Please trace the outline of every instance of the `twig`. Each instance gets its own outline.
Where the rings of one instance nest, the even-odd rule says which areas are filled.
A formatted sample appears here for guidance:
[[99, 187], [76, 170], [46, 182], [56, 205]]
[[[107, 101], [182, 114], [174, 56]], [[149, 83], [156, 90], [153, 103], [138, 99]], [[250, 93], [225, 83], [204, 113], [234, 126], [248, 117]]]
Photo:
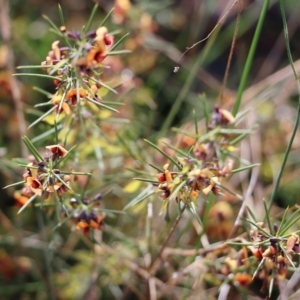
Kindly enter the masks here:
[[[130, 260], [124, 257], [121, 257], [120, 260], [123, 264], [147, 281], [149, 281], [151, 278], [159, 288], [163, 289], [164, 287], [164, 283], [160, 280], [158, 278], [154, 277], [146, 270], [140, 267], [136, 264]], [[100, 246], [104, 249], [103, 250], [106, 252], [115, 256], [120, 256], [120, 253], [115, 250], [106, 244], [102, 242]]]
[[239, 8], [237, 16], [237, 18], [235, 26], [234, 33], [232, 41], [229, 55], [226, 67], [224, 78], [223, 80], [219, 98], [220, 98], [220, 102], [222, 103], [222, 101], [224, 90], [226, 86], [229, 73], [229, 71], [231, 63], [234, 50], [238, 32], [240, 23], [240, 19], [243, 6], [243, 0], [239, 1]]
[[232, 239], [229, 239], [225, 242], [218, 243], [209, 245], [210, 246], [206, 248], [196, 249], [188, 249], [174, 248], [166, 247], [162, 253], [161, 258], [162, 256], [165, 260], [168, 256], [173, 255], [178, 255], [187, 257], [188, 256], [192, 256], [190, 257], [197, 256], [204, 256], [212, 252], [217, 251], [221, 252], [225, 249], [232, 247], [226, 243], [231, 242], [239, 242], [247, 244], [250, 243], [245, 239], [244, 238], [245, 234], [244, 234], [240, 236]]
[[149, 273], [152, 275], [155, 274], [159, 266], [160, 261], [162, 258], [162, 254], [169, 240], [177, 226], [187, 206], [187, 202], [186, 202], [183, 207], [180, 213], [177, 217], [173, 225], [163, 243], [156, 257], [156, 259], [154, 259], [149, 269]]
[[[230, 7], [225, 13], [219, 20], [215, 26], [207, 36], [203, 39], [195, 43], [191, 46], [186, 48], [186, 49], [179, 58], [177, 62], [178, 63], [185, 54], [190, 50], [199, 44], [203, 42], [209, 38], [217, 28], [224, 20], [233, 7], [234, 5], [238, 3], [238, 0], [237, 0], [233, 2], [233, 3]], [[177, 72], [179, 70], [179, 66], [177, 66], [174, 68], [174, 72]]]
[[[245, 193], [243, 202], [233, 227], [230, 233], [228, 238], [229, 238], [233, 237], [236, 233], [239, 227], [242, 223], [242, 218], [251, 198], [251, 194], [252, 195], [257, 183], [259, 175], [260, 169], [259, 167], [252, 168], [250, 180], [246, 193]], [[249, 145], [252, 152], [252, 159], [255, 158], [254, 163], [258, 163], [260, 162], [260, 158], [256, 157], [256, 160], [253, 153], [258, 150], [259, 146], [260, 137], [257, 137], [258, 132], [257, 131], [255, 135], [250, 135], [249, 138]], [[251, 113], [248, 117], [249, 118], [251, 117]], [[250, 123], [255, 123], [255, 119], [254, 121]], [[250, 124], [247, 125], [251, 126]]]

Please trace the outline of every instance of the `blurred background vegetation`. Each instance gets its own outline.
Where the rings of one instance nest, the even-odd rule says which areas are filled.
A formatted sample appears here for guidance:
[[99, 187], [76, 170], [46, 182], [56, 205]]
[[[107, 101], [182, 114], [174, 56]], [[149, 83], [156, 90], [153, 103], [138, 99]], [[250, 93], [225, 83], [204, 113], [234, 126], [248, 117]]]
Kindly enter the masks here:
[[[98, 0], [99, 7], [93, 24], [95, 28], [115, 4], [116, 8], [106, 24], [110, 32], [117, 31], [116, 39], [130, 33], [119, 48], [132, 50], [130, 54], [108, 57], [105, 63], [111, 67], [104, 75], [113, 82], [122, 81], [118, 95], [104, 94], [105, 101], [118, 101], [126, 104], [118, 108], [121, 114], [112, 114], [113, 118], [129, 119], [126, 123], [103, 122], [101, 127], [111, 144], [104, 146], [104, 175], [94, 178], [91, 185], [95, 194], [110, 189], [114, 191], [102, 201], [105, 208], [121, 210], [146, 186], [131, 179], [136, 176], [135, 170], [143, 170], [144, 163], [152, 163], [162, 168], [165, 159], [144, 143], [143, 138], [163, 144], [163, 140], [175, 146], [178, 136], [171, 128], [176, 127], [192, 130], [194, 109], [201, 129], [205, 132], [203, 103], [212, 111], [215, 104], [231, 111], [263, 1], [244, 0], [239, 30], [227, 84], [221, 99], [220, 94], [239, 6], [234, 5], [227, 17], [207, 40], [189, 51], [178, 61], [185, 49], [207, 36], [230, 7], [231, 1], [219, 0], [204, 1], [198, 0], [109, 1]], [[151, 225], [152, 237], [148, 240], [149, 218], [146, 204], [137, 205], [124, 214], [108, 215], [102, 237], [107, 248], [97, 248], [89, 238], [79, 233], [68, 223], [53, 231], [56, 224], [52, 217], [53, 212], [36, 208], [27, 209], [18, 216], [13, 188], [1, 191], [0, 212], [0, 299], [147, 299], [149, 293], [146, 279], [138, 268], [146, 263], [148, 253], [157, 252], [172, 224], [165, 222], [164, 215], [159, 215], [162, 199], [153, 198], [154, 214]], [[257, 49], [242, 104], [242, 110], [249, 111], [241, 126], [248, 128], [258, 123], [259, 127], [254, 134], [244, 140], [240, 147], [240, 157], [253, 163], [261, 163], [251, 200], [251, 205], [259, 218], [263, 218], [261, 199], [268, 199], [296, 118], [297, 93], [295, 80], [288, 64], [278, 1], [271, 1]], [[50, 31], [43, 13], [59, 26], [58, 2], [54, 0], [43, 1], [33, 0], [9, 0], [11, 42], [0, 41], [0, 153], [1, 159], [0, 186], [4, 186], [21, 180], [22, 170], [16, 168], [11, 159], [22, 156], [18, 122], [9, 79], [10, 71], [7, 66], [7, 51], [13, 55], [15, 65], [39, 65], [45, 58], [53, 41], [57, 39]], [[300, 136], [297, 134], [274, 208], [274, 214], [282, 209], [299, 203], [299, 157]], [[227, 195], [226, 202], [217, 201], [209, 216], [216, 219], [221, 210], [225, 216], [215, 224], [208, 224], [207, 237], [211, 243], [219, 241], [228, 235], [237, 215], [240, 205], [236, 198]], [[33, 106], [45, 101], [45, 96], [33, 90], [33, 85], [54, 93], [52, 81], [37, 77], [18, 77], [26, 121], [29, 125], [39, 115]], [[80, 30], [87, 21], [95, 2], [90, 0], [60, 0], [68, 30]], [[289, 29], [291, 50], [299, 70], [300, 1], [290, 0], [285, 3]], [[161, 299], [215, 299], [215, 283], [206, 278], [206, 288], [201, 290], [201, 295], [186, 282], [173, 286], [173, 293], [162, 294]], [[173, 247], [192, 249], [197, 245], [197, 232], [192, 221], [187, 215], [169, 243]], [[192, 258], [169, 256], [157, 276], [161, 282], [167, 281], [169, 277], [189, 263]], [[244, 194], [252, 175], [250, 171], [232, 177], [227, 184], [231, 190]], [[31, 139], [50, 128], [47, 124], [41, 123], [26, 133]], [[181, 66], [177, 73], [173, 72], [175, 66]], [[174, 220], [176, 211], [169, 217]], [[91, 158], [86, 164], [95, 163]], [[45, 142], [53, 143], [49, 137]]]

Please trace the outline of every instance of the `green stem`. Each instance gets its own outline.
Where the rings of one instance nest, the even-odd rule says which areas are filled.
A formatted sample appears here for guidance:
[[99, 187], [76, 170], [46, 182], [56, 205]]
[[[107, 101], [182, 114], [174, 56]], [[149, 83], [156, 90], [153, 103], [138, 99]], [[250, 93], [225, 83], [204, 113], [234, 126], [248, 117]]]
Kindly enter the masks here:
[[280, 0], [279, 3], [280, 3], [280, 7], [283, 24], [285, 41], [286, 45], [287, 53], [290, 65], [291, 65], [297, 84], [298, 92], [298, 102], [297, 115], [293, 131], [286, 150], [284, 156], [281, 167], [279, 171], [279, 173], [276, 179], [274, 188], [270, 198], [269, 209], [270, 209], [275, 199], [276, 194], [277, 194], [280, 183], [281, 178], [287, 161], [289, 153], [291, 149], [295, 136], [296, 135], [299, 123], [300, 109], [300, 84], [298, 76], [294, 65], [289, 44], [289, 38], [287, 25], [284, 7], [283, 2], [283, 0]]
[[265, 0], [257, 25], [253, 39], [251, 45], [243, 71], [239, 87], [234, 105], [233, 109], [233, 113], [234, 117], [238, 113], [241, 102], [242, 96], [245, 89], [245, 88], [249, 74], [253, 60], [258, 41], [261, 31], [266, 14], [269, 4], [269, 0]]

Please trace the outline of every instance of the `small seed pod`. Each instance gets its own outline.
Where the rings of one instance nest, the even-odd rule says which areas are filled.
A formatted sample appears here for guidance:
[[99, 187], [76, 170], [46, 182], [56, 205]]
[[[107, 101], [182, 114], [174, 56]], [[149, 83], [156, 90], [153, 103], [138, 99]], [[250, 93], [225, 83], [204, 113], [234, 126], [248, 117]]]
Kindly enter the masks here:
[[237, 273], [234, 278], [234, 283], [244, 287], [248, 285], [252, 282], [252, 276], [250, 274], [244, 273]]
[[286, 250], [288, 253], [292, 251], [296, 243], [297, 239], [295, 235], [291, 235], [288, 239], [286, 243]]
[[157, 176], [158, 181], [161, 182], [165, 182], [166, 181], [166, 177], [164, 173], [159, 173]]
[[102, 194], [100, 193], [96, 194], [94, 197], [94, 201], [98, 201], [102, 199]]
[[295, 244], [292, 249], [294, 252], [299, 254], [300, 252], [300, 245], [299, 244]]
[[65, 33], [66, 31], [66, 26], [62, 26], [59, 28], [62, 33]]
[[78, 202], [76, 198], [72, 198], [70, 199], [70, 203], [73, 207], [74, 206], [78, 205]]
[[263, 256], [262, 250], [259, 246], [259, 248], [253, 250], [253, 254], [256, 258], [260, 260], [261, 258], [262, 260]]
[[262, 256], [266, 258], [268, 257], [269, 258], [275, 255], [276, 254], [276, 250], [273, 246], [269, 246], [269, 248], [268, 248], [263, 252]]
[[94, 30], [90, 31], [86, 34], [86, 38], [95, 38], [96, 36], [96, 32], [97, 31]]
[[67, 37], [74, 39], [80, 40], [81, 38], [80, 37], [80, 33], [78, 32], [69, 32], [68, 30], [67, 35]]
[[170, 191], [168, 190], [163, 191], [160, 195], [160, 197], [164, 200], [166, 200], [170, 195]]

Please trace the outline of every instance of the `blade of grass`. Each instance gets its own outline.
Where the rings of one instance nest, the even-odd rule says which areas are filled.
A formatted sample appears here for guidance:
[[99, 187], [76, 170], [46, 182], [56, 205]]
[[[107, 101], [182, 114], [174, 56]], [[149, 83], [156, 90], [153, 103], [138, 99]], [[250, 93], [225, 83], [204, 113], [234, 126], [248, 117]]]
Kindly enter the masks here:
[[130, 34], [128, 33], [126, 34], [121, 38], [117, 41], [119, 42], [116, 42], [110, 50], [110, 52], [114, 50], [120, 43], [121, 45], [121, 42]]
[[70, 59], [62, 59], [62, 60], [57, 63], [58, 64], [53, 65], [49, 73], [49, 75], [53, 75], [54, 74], [61, 68], [66, 65], [69, 60]]
[[42, 16], [49, 24], [52, 28], [50, 28], [50, 32], [51, 31], [63, 39], [64, 39], [65, 43], [67, 44], [70, 49], [71, 47], [71, 45], [68, 38], [63, 34], [60, 30], [53, 22], [50, 18], [43, 14]]
[[265, 201], [263, 200], [264, 207], [266, 216], [266, 219], [268, 224], [269, 230], [271, 235], [273, 235], [273, 227], [271, 225], [269, 213], [267, 206]]
[[209, 124], [210, 116], [208, 111], [206, 95], [204, 94], [200, 94], [199, 97], [200, 101], [202, 104], [203, 110], [205, 121], [206, 128], [207, 128]]
[[26, 181], [19, 181], [21, 182], [17, 182], [6, 186], [1, 189], [6, 189], [12, 187], [22, 184], [26, 183], [24, 182]]
[[271, 237], [270, 234], [271, 233], [269, 233], [261, 227], [259, 226], [255, 223], [249, 219], [245, 219], [260, 231], [264, 233], [267, 237]]
[[287, 213], [289, 209], [289, 207], [287, 207], [285, 211], [281, 221], [278, 228], [276, 236], [281, 236], [283, 235], [281, 231], [286, 219]]
[[57, 146], [58, 142], [58, 131], [57, 124], [56, 120], [54, 120], [54, 124], [55, 134], [55, 143]]
[[104, 166], [103, 154], [100, 146], [96, 144], [93, 146], [96, 159], [99, 171], [100, 171], [100, 175], [102, 178], [104, 174], [105, 164]]
[[291, 258], [290, 257], [290, 256], [286, 251], [284, 247], [280, 244], [279, 245], [279, 246], [281, 250], [284, 254], [284, 255], [289, 261], [289, 262], [294, 269], [296, 269], [296, 267]]
[[195, 129], [195, 133], [198, 137], [198, 122], [196, 112], [193, 108], [193, 117]]
[[53, 96], [53, 94], [48, 92], [47, 91], [35, 86], [34, 85], [33, 90], [34, 90], [48, 97], [48, 98], [52, 98]]
[[86, 99], [92, 103], [100, 107], [102, 107], [108, 110], [119, 113], [119, 111], [115, 109], [100, 102], [96, 101], [89, 97], [85, 97], [85, 99]]
[[60, 175], [61, 174], [68, 175], [78, 175], [91, 176], [92, 174], [87, 172], [83, 172], [67, 171], [61, 171]]
[[272, 293], [274, 285], [275, 277], [275, 276], [277, 277], [275, 273], [275, 271], [273, 267], [272, 272], [271, 279], [269, 285], [269, 298], [271, 298]]
[[246, 170], [251, 169], [255, 167], [260, 166], [260, 164], [258, 163], [254, 164], [248, 165], [247, 166], [232, 170], [231, 173], [232, 174], [240, 172]]
[[255, 222], [257, 222], [256, 216], [255, 215], [250, 208], [250, 207], [247, 206], [247, 210]]
[[158, 184], [159, 182], [156, 180], [151, 179], [147, 178], [132, 178], [135, 180], [143, 182], [152, 183]]
[[177, 167], [180, 171], [182, 168], [176, 161], [165, 152], [157, 146], [148, 140], [146, 139], [144, 139], [144, 141], [158, 151], [167, 158], [171, 161], [172, 161], [175, 166], [177, 166]]
[[163, 170], [158, 167], [154, 166], [154, 165], [149, 163], [148, 165], [156, 170], [161, 173], [164, 173], [164, 170]]
[[48, 16], [44, 15], [41, 16], [49, 23], [49, 24], [55, 31], [58, 35], [62, 35], [61, 31], [60, 30], [53, 22]]
[[31, 128], [40, 122], [46, 117], [52, 113], [55, 109], [57, 107], [53, 106], [52, 108], [45, 113], [40, 117], [37, 119], [32, 123], [31, 124], [28, 128], [29, 129]]
[[43, 161], [43, 158], [39, 152], [35, 147], [31, 141], [29, 140], [27, 136], [24, 136], [22, 139], [26, 145], [28, 149], [36, 159], [39, 162]]
[[173, 150], [177, 153], [183, 156], [184, 157], [189, 157], [191, 156], [187, 153], [173, 146], [168, 143], [163, 141], [162, 143], [166, 145], [167, 147]]
[[258, 125], [257, 124], [255, 125], [250, 128], [232, 141], [231, 140], [230, 145], [235, 145], [237, 144], [242, 140], [248, 135], [252, 133], [253, 130], [258, 128]]
[[107, 89], [112, 92], [116, 94], [118, 94], [116, 90], [112, 88], [103, 82], [101, 81], [99, 81], [92, 77], [89, 77], [90, 80], [95, 82]]
[[110, 215], [117, 214], [126, 214], [126, 213], [125, 211], [115, 210], [110, 209], [106, 209], [98, 208], [100, 209], [96, 209], [96, 211], [105, 212], [108, 214], [112, 214]]
[[85, 28], [85, 33], [86, 33], [90, 30], [92, 22], [96, 13], [98, 8], [98, 4], [95, 4], [93, 8], [89, 18], [87, 24]]
[[18, 214], [20, 214], [28, 205], [34, 201], [37, 196], [37, 194], [34, 195], [21, 207], [17, 213]]
[[23, 65], [21, 66], [17, 66], [16, 69], [40, 69], [51, 68], [54, 66], [52, 65]]
[[40, 103], [33, 106], [36, 108], [37, 107], [41, 107], [53, 105], [53, 103], [50, 99], [50, 101], [44, 103]]
[[234, 117], [238, 113], [241, 103], [242, 96], [245, 89], [249, 74], [252, 64], [254, 56], [258, 42], [263, 25], [264, 21], [269, 5], [269, 0], [265, 0], [261, 12], [256, 28], [252, 42], [250, 48], [243, 71], [241, 79], [236, 98], [233, 108], [232, 112]]
[[65, 24], [63, 12], [60, 4], [58, 4], [58, 8], [60, 20], [61, 26], [64, 26]]
[[113, 55], [117, 55], [130, 53], [133, 51], [125, 49], [124, 50], [110, 51], [106, 54], [111, 56]]
[[203, 225], [198, 213], [193, 202], [192, 202], [187, 205], [187, 206], [190, 211], [194, 217], [195, 217], [199, 224], [203, 227]]
[[27, 73], [16, 73], [12, 75], [15, 76], [26, 76], [37, 77], [46, 78], [54, 80], [59, 80], [59, 78], [56, 78], [58, 77], [43, 74]]
[[71, 191], [73, 191], [71, 187], [59, 176], [55, 173], [53, 171], [52, 173], [54, 176], [55, 177], [66, 187]]
[[237, 199], [242, 200], [243, 200], [243, 196], [234, 192], [223, 185], [219, 182], [213, 179], [211, 180], [220, 188], [226, 191], [232, 195], [234, 195]]
[[257, 268], [253, 274], [252, 278], [253, 280], [256, 276], [259, 270], [260, 270], [264, 263], [266, 259], [264, 257], [259, 264]]
[[249, 243], [235, 242], [226, 242], [227, 245], [238, 246], [253, 246], [253, 243]]
[[171, 128], [172, 131], [179, 133], [183, 135], [188, 136], [194, 138], [198, 138], [199, 136], [194, 133], [183, 130], [179, 128]]
[[[52, 128], [39, 135], [35, 137], [31, 140], [32, 142], [33, 143], [34, 143], [43, 139], [46, 138], [51, 135], [55, 132], [55, 128]], [[63, 125], [61, 124], [60, 123], [57, 127], [57, 131], [58, 130], [62, 129]]]
[[149, 186], [136, 197], [126, 205], [123, 209], [123, 210], [127, 210], [129, 208], [141, 202], [149, 197], [154, 194], [155, 194], [155, 191], [153, 191], [153, 187], [151, 186]]
[[114, 10], [114, 8], [112, 8], [107, 14], [98, 27], [99, 27], [103, 26], [109, 17], [110, 17]]
[[299, 208], [298, 210], [294, 212], [287, 222], [282, 226], [281, 230], [281, 234], [284, 235], [288, 229], [289, 230], [300, 218], [300, 214], [299, 216], [300, 210]]
[[154, 174], [152, 174], [147, 171], [140, 170], [132, 168], [126, 167], [128, 168], [124, 168], [127, 170], [136, 174], [142, 175], [145, 176], [149, 175], [154, 176], [156, 175]]
[[125, 103], [120, 102], [108, 101], [103, 101], [100, 103], [107, 105], [114, 105], [125, 106]]
[[178, 195], [180, 191], [183, 187], [185, 184], [186, 186], [186, 181], [182, 181], [172, 192], [168, 199], [170, 200], [168, 201], [172, 201], [175, 200]]

